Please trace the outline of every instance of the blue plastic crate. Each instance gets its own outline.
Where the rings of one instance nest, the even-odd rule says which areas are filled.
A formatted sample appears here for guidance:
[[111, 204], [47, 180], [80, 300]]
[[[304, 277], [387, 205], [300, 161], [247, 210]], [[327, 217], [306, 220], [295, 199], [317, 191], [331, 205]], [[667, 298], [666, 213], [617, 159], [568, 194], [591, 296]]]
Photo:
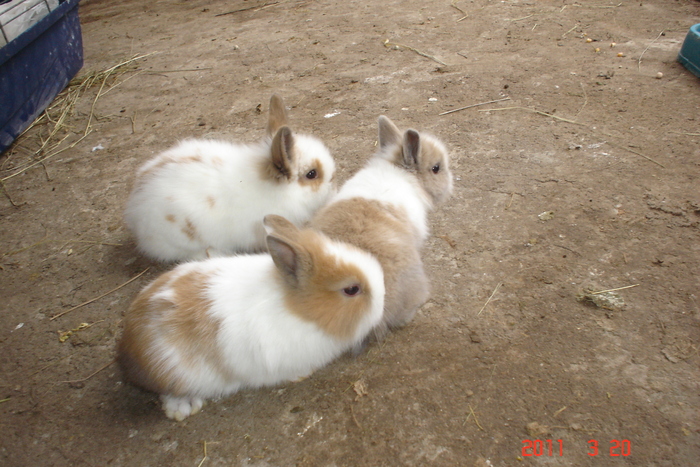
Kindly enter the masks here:
[[19, 134], [23, 132], [48, 106], [83, 66], [82, 38], [78, 13], [78, 0], [65, 0], [60, 2], [59, 6], [33, 26], [0, 49], [0, 153], [8, 148]]
[[688, 32], [678, 56], [678, 61], [694, 74], [700, 78], [700, 23], [692, 26]]

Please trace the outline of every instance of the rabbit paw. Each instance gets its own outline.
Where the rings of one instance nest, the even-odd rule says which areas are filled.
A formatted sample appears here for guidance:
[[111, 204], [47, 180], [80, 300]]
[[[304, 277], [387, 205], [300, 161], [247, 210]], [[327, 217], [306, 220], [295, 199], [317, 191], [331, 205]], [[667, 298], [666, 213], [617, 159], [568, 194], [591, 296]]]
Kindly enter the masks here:
[[178, 397], [163, 395], [161, 397], [163, 408], [167, 417], [178, 421], [182, 421], [189, 416], [198, 413], [201, 409], [203, 405], [203, 399], [194, 397]]

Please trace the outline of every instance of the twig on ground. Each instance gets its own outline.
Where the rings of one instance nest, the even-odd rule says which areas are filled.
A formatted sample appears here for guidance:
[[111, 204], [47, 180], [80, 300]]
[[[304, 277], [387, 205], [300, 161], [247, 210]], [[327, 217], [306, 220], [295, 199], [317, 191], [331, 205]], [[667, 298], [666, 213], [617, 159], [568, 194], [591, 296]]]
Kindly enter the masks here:
[[88, 380], [97, 374], [110, 366], [116, 362], [116, 358], [115, 358], [92, 373], [84, 378], [76, 380], [61, 381], [61, 383], [68, 383], [70, 384], [75, 383], [79, 383], [84, 382]]
[[103, 93], [102, 94], [103, 97], [114, 89], [120, 86], [129, 80], [144, 73], [146, 73], [146, 70], [141, 70], [137, 72], [117, 83], [113, 85]]
[[584, 101], [581, 107], [577, 113], [576, 116], [577, 118], [586, 106], [588, 101], [587, 94], [585, 90], [585, 88], [582, 82], [580, 82], [580, 86], [582, 90], [584, 98]]
[[501, 108], [487, 109], [483, 109], [478, 111], [483, 112], [498, 111], [509, 110], [513, 110], [517, 109], [521, 110], [525, 110], [541, 115], [549, 117], [565, 122], [573, 124], [585, 126], [585, 124], [581, 123], [575, 121], [560, 117], [548, 113], [525, 107], [517, 106], [512, 107]]
[[561, 39], [564, 39], [566, 35], [575, 29], [580, 25], [577, 23], [570, 29], [561, 36]]
[[360, 430], [364, 430], [363, 429], [361, 425], [357, 419], [355, 414], [354, 411], [352, 403], [350, 405], [351, 410], [351, 414], [354, 421], [357, 426]]
[[84, 306], [94, 302], [120, 289], [139, 278], [151, 268], [149, 267], [134, 277], [130, 279], [124, 283], [113, 289], [97, 297], [80, 304], [70, 309], [52, 316], [49, 320], [54, 320], [66, 314]]
[[641, 284], [636, 284], [632, 285], [626, 286], [616, 288], [599, 291], [593, 292], [589, 292], [590, 295], [596, 295], [610, 292], [622, 290], [639, 286]]
[[494, 290], [491, 295], [481, 309], [477, 314], [478, 317], [483, 311], [492, 299], [498, 290], [503, 284], [502, 283], [498, 283], [498, 284]]
[[617, 144], [609, 141], [607, 141], [607, 143], [615, 147], [626, 150], [627, 151], [637, 155], [665, 169], [664, 165], [649, 157], [622, 145]]
[[30, 378], [43, 371], [61, 361], [74, 355], [75, 354], [70, 354], [63, 357], [57, 359], [48, 364], [32, 373], [33, 374], [29, 375]]
[[456, 109], [451, 110], [440, 113], [437, 115], [441, 116], [453, 113], [467, 109], [479, 106], [484, 105], [495, 103], [507, 100], [510, 100], [510, 97], [505, 97], [505, 98], [474, 104], [463, 107]]
[[451, 6], [461, 12], [463, 16], [457, 20], [456, 21], [456, 22], [460, 22], [465, 19], [469, 16], [467, 12], [456, 5], [456, 0], [452, 0], [451, 2]]
[[657, 36], [644, 50], [641, 54], [638, 60], [638, 71], [641, 71], [641, 64], [642, 58], [643, 56], [646, 52], [657, 39], [663, 35], [665, 31], [663, 29]]
[[148, 70], [147, 74], [166, 73], [189, 72], [193, 72], [207, 70], [211, 70], [214, 68], [212, 67], [204, 67], [206, 68], [186, 69], [164, 70]]
[[430, 59], [444, 66], [449, 66], [445, 62], [433, 56], [419, 50], [413, 47], [407, 45], [396, 43], [392, 43], [387, 38], [384, 42], [384, 47], [394, 47], [405, 48], [414, 52], [422, 56]]
[[135, 134], [135, 121], [137, 113], [136, 109], [133, 114], [133, 116], [129, 116], [129, 118], [131, 122], [132, 134]]
[[23, 252], [34, 247], [51, 241], [52, 240], [47, 240], [48, 234], [45, 234], [45, 235], [41, 240], [30, 245], [10, 252], [1, 254], [0, 257], [9, 256], [19, 253]]
[[4, 182], [4, 179], [3, 179], [1, 180], [0, 181], [0, 187], [5, 195], [8, 199], [13, 207], [18, 207], [19, 205], [15, 203], [7, 190], [3, 182]]
[[91, 130], [91, 122], [94, 114], [95, 106], [97, 102], [100, 97], [107, 80], [113, 71], [114, 70], [110, 70], [110, 71], [106, 73], [103, 79], [100, 87], [93, 101], [88, 118], [87, 124], [86, 124], [84, 136], [87, 136]]
[[469, 406], [470, 413], [465, 421], [468, 420], [469, 416], [473, 416], [475, 422], [477, 426], [481, 431], [485, 431], [481, 425], [480, 424], [473, 409], [471, 405], [469, 404], [468, 408]]
[[616, 5], [594, 5], [572, 4], [567, 4], [562, 7], [560, 11], [561, 12], [566, 8], [570, 6], [577, 7], [598, 8], [603, 9], [612, 8], [616, 8], [622, 6], [622, 3], [620, 3]]
[[276, 2], [271, 2], [269, 3], [265, 2], [262, 6], [258, 5], [256, 5], [227, 12], [214, 15], [216, 17], [224, 16], [234, 14], [240, 12], [252, 10], [256, 10], [257, 9], [261, 10], [280, 3], [281, 2], [274, 1]]
[[10, 175], [0, 179], [3, 182], [12, 178], [16, 176], [37, 165], [41, 164], [47, 160], [61, 153], [66, 150], [74, 147], [89, 135], [91, 131], [90, 131], [74, 142], [70, 145], [62, 149], [52, 153], [37, 161], [17, 171]]
[[510, 199], [507, 205], [504, 210], [508, 210], [511, 206], [513, 202], [515, 194], [514, 192], [512, 193], [511, 194]]
[[203, 454], [204, 454], [202, 459], [198, 465], [198, 467], [201, 467], [207, 458], [207, 441], [204, 441], [203, 444]]

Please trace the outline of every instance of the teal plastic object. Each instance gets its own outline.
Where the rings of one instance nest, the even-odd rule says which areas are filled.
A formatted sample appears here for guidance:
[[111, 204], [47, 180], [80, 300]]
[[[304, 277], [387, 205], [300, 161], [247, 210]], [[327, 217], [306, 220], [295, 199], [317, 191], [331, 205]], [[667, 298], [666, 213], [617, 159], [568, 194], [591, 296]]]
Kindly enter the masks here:
[[694, 74], [700, 78], [700, 23], [692, 26], [691, 27], [685, 39], [678, 56], [678, 61]]

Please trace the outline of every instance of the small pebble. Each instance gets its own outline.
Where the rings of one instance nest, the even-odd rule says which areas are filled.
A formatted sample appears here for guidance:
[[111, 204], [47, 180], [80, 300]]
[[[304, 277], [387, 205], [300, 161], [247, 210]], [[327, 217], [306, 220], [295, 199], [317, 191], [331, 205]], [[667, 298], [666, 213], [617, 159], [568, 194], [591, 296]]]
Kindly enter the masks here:
[[589, 43], [593, 42], [593, 39], [592, 38], [588, 38], [587, 37], [586, 42]]
[[658, 72], [656, 75], [656, 79], [660, 79], [664, 77], [662, 76], [664, 76], [662, 72]]
[[595, 47], [594, 52], [598, 53], [600, 52], [600, 48], [596, 48]]
[[625, 54], [621, 52], [616, 55], [619, 57], [624, 57], [625, 55]]

